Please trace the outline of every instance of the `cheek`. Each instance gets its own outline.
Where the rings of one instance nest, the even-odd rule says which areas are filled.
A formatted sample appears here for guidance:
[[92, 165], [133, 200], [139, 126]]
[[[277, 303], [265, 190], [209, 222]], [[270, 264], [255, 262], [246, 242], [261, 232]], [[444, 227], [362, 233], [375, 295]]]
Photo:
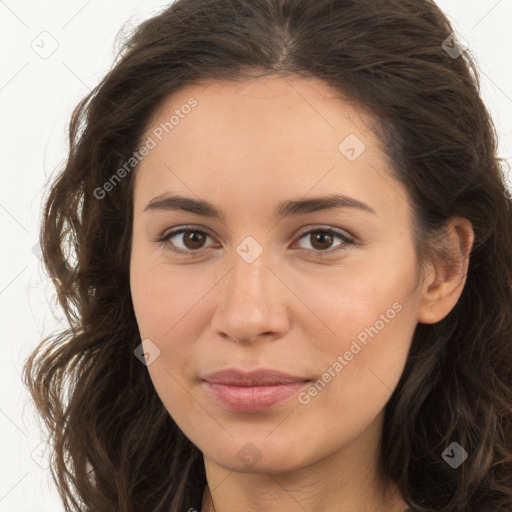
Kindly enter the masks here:
[[336, 272], [326, 273], [294, 280], [294, 291], [308, 307], [302, 307], [303, 316], [296, 322], [306, 329], [316, 329], [316, 336], [310, 338], [316, 340], [318, 348], [326, 352], [343, 352], [350, 349], [353, 341], [357, 340], [361, 346], [369, 346], [370, 339], [396, 339], [397, 343], [413, 331], [416, 321], [417, 294], [413, 292], [416, 282], [416, 275], [412, 251], [409, 260], [405, 250], [400, 261], [390, 254], [388, 259], [382, 258], [372, 264], [340, 269]]
[[172, 267], [164, 262], [151, 263], [150, 258], [148, 263], [133, 255], [131, 267], [131, 294], [138, 325], [142, 336], [163, 340], [172, 335], [173, 331], [180, 331], [190, 318], [194, 317], [196, 308], [215, 285], [217, 278], [205, 269], [201, 270], [196, 266]]
[[306, 313], [309, 319], [302, 325], [306, 328], [322, 326], [321, 330], [310, 329], [304, 337], [312, 342], [300, 355], [314, 374], [318, 375], [318, 380], [303, 396], [302, 404], [313, 403], [325, 410], [344, 408], [348, 411], [360, 411], [365, 410], [371, 414], [383, 407], [399, 380], [404, 368], [417, 320], [417, 294], [413, 292], [416, 282], [416, 271], [412, 248], [409, 260], [405, 250], [401, 260], [394, 258], [380, 260], [380, 264], [369, 268], [343, 273], [339, 282], [333, 282], [332, 278], [318, 279], [314, 288], [303, 285], [302, 295], [321, 319], [322, 323], [310, 312]]
[[147, 368], [156, 391], [168, 411], [182, 429], [190, 433], [195, 424], [182, 423], [182, 418], [200, 417], [202, 412], [195, 400], [191, 400], [189, 392], [185, 391], [189, 384], [183, 376], [189, 371], [194, 374], [193, 362], [197, 359], [195, 339], [199, 336], [199, 306], [216, 281], [207, 275], [200, 275], [198, 280], [191, 280], [192, 273], [198, 274], [191, 265], [184, 271], [173, 269], [164, 263], [148, 264], [151, 258], [144, 260], [134, 253], [132, 258], [130, 284], [133, 304], [141, 339], [150, 339], [159, 349], [159, 355]]

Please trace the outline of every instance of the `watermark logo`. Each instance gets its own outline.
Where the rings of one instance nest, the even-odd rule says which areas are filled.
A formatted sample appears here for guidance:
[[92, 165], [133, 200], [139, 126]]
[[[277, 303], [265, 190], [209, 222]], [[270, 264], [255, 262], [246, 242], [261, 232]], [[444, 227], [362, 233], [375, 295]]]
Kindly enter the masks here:
[[468, 48], [467, 44], [460, 36], [456, 36], [453, 31], [442, 43], [442, 48], [452, 59], [456, 59], [462, 55]]
[[163, 139], [164, 135], [169, 133], [190, 113], [192, 108], [196, 107], [198, 103], [196, 99], [192, 97], [187, 100], [187, 103], [181, 106], [180, 109], [175, 109], [174, 114], [170, 116], [169, 120], [162, 123], [151, 131], [144, 142], [118, 170], [100, 187], [95, 188], [93, 192], [94, 197], [99, 200], [103, 199], [110, 192], [136, 167], [149, 152], [155, 148], [159, 142]]
[[46, 441], [42, 441], [32, 450], [31, 454], [31, 458], [35, 461], [37, 465], [43, 469], [48, 469], [50, 465], [50, 446]]
[[362, 140], [354, 134], [350, 134], [339, 144], [338, 149], [349, 161], [353, 162], [365, 151], [366, 147]]
[[32, 247], [31, 251], [34, 256], [40, 260], [42, 259], [42, 250], [39, 241]]
[[468, 457], [468, 454], [461, 445], [456, 442], [452, 442], [442, 453], [442, 457], [453, 469], [457, 469]]
[[336, 360], [326, 371], [323, 375], [306, 390], [298, 394], [298, 401], [303, 405], [309, 404], [312, 398], [318, 395], [334, 377], [342, 371], [356, 355], [360, 353], [365, 346], [367, 346], [369, 336], [373, 339], [404, 307], [396, 301], [385, 313], [380, 315], [378, 320], [375, 321], [373, 325], [362, 330], [352, 342], [349, 350], [345, 351], [344, 355], [338, 355]]
[[248, 442], [237, 452], [237, 456], [241, 462], [243, 462], [247, 467], [251, 468], [261, 459], [262, 455], [260, 450], [252, 443]]
[[262, 246], [256, 241], [252, 236], [247, 237], [237, 246], [236, 251], [247, 263], [252, 263], [262, 254], [263, 250]]
[[138, 345], [134, 351], [134, 355], [144, 364], [148, 366], [154, 362], [160, 355], [160, 350], [156, 344], [152, 342], [149, 338], [146, 338]]
[[57, 40], [47, 31], [43, 31], [34, 38], [31, 43], [31, 48], [41, 59], [45, 60], [49, 58], [59, 48], [59, 44]]

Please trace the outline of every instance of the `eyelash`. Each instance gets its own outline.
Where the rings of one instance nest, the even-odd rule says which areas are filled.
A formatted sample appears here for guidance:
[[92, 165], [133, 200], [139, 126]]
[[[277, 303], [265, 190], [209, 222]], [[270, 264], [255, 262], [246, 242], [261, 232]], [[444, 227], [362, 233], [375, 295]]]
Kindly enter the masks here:
[[[351, 239], [340, 232], [331, 228], [314, 228], [299, 235], [298, 240], [313, 233], [322, 233], [334, 236], [342, 240], [343, 243], [338, 246], [334, 249], [328, 249], [323, 251], [312, 249], [302, 249], [308, 252], [309, 255], [325, 257], [346, 249], [346, 246], [352, 246], [356, 245], [356, 241]], [[202, 230], [189, 227], [183, 227], [168, 233], [161, 237], [156, 239], [155, 242], [161, 243], [165, 249], [178, 254], [182, 254], [186, 256], [191, 256], [203, 253], [207, 249], [193, 250], [187, 250], [187, 251], [177, 248], [172, 248], [169, 243], [170, 239], [175, 236], [183, 233], [190, 232], [199, 233], [207, 236], [211, 238], [209, 234]]]

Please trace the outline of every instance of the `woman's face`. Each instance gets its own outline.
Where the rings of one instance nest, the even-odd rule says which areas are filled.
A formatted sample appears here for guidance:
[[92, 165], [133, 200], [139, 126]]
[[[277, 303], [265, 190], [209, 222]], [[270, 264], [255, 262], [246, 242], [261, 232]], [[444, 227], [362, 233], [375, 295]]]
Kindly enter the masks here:
[[[159, 110], [145, 136], [146, 151], [136, 175], [131, 263], [131, 288], [134, 307], [151, 379], [165, 407], [186, 436], [209, 458], [227, 469], [245, 472], [284, 471], [309, 465], [346, 447], [365, 432], [378, 432], [385, 406], [402, 374], [415, 326], [420, 319], [421, 295], [412, 236], [412, 218], [404, 186], [390, 176], [391, 169], [371, 130], [372, 120], [354, 107], [334, 97], [334, 92], [317, 79], [271, 77], [234, 84], [214, 81], [207, 86], [190, 86], [169, 97]], [[231, 380], [211, 375], [224, 370], [251, 372], [262, 368], [296, 377], [294, 382], [275, 375], [268, 380]], [[339, 196], [325, 204], [327, 196]]]

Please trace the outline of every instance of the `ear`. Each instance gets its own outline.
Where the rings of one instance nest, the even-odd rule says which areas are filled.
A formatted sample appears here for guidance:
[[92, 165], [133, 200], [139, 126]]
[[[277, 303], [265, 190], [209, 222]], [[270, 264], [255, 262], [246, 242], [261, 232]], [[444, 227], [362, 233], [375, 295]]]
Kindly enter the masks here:
[[447, 237], [443, 241], [443, 246], [457, 259], [451, 264], [441, 258], [436, 263], [431, 263], [422, 286], [421, 296], [418, 308], [418, 322], [428, 324], [435, 323], [443, 319], [450, 312], [457, 302], [465, 285], [469, 262], [469, 257], [474, 243], [474, 232], [470, 221], [460, 217], [451, 217], [446, 224]]

